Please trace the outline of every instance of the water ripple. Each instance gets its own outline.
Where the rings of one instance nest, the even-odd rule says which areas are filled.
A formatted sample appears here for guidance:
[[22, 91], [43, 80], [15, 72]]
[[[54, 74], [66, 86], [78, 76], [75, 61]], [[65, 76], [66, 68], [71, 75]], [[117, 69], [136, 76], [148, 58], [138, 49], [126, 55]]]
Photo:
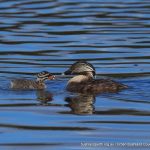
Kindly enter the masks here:
[[[81, 142], [125, 142], [129, 143], [136, 142], [149, 142], [149, 117], [150, 115], [149, 108], [150, 58], [149, 46], [150, 32], [149, 28], [150, 22], [149, 8], [150, 6], [149, 0], [128, 0], [124, 1], [120, 0], [110, 0], [106, 1], [88, 0], [84, 1], [78, 0], [74, 1], [66, 0], [20, 0], [22, 1], [14, 0], [10, 1], [0, 0], [0, 18], [1, 22], [0, 27], [0, 79], [1, 83], [0, 88], [0, 134], [2, 135], [0, 139], [0, 147], [3, 149], [26, 149], [26, 146], [38, 149], [43, 148], [47, 149], [54, 148], [69, 149], [73, 147], [76, 149], [81, 149]], [[39, 93], [35, 91], [14, 91], [9, 88], [11, 79], [19, 77], [34, 79], [37, 72], [44, 70], [48, 70], [54, 74], [59, 75], [68, 68], [71, 64], [80, 59], [86, 60], [93, 64], [96, 68], [97, 78], [106, 77], [113, 78], [125, 84], [129, 85], [129, 89], [116, 94], [103, 94], [96, 97], [88, 96], [74, 95], [65, 91], [65, 87], [69, 77], [58, 78], [56, 81], [47, 83], [48, 87], [46, 91]]]

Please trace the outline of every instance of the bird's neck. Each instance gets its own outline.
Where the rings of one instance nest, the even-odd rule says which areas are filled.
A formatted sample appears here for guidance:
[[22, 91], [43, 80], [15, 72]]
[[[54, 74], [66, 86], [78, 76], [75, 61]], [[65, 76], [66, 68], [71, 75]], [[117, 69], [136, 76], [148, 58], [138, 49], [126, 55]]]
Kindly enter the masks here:
[[38, 78], [35, 80], [39, 83], [44, 83], [45, 80]]
[[88, 81], [93, 79], [93, 77], [85, 75], [78, 75], [74, 77], [68, 81], [68, 84], [73, 83], [79, 83]]
[[37, 84], [41, 86], [45, 86], [44, 80], [36, 80]]

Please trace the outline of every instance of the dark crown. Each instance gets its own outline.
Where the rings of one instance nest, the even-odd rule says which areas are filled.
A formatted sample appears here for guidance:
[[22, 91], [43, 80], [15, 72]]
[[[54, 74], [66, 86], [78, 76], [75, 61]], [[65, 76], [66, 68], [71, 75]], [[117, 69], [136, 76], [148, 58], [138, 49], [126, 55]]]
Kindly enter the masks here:
[[95, 75], [95, 69], [93, 65], [85, 61], [79, 61], [75, 63], [68, 69], [68, 70], [64, 72], [65, 75], [78, 74], [82, 74], [86, 72], [92, 72], [94, 77]]
[[37, 74], [37, 80], [39, 81], [43, 81], [47, 79], [51, 76], [54, 76], [52, 74], [47, 71], [43, 71]]

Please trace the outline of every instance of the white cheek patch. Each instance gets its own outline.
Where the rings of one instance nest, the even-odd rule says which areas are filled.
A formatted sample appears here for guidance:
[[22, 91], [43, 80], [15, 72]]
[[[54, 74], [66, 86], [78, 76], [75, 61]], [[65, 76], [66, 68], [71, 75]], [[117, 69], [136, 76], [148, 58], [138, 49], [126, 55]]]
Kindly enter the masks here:
[[86, 76], [82, 75], [77, 75], [79, 76], [76, 76], [69, 80], [68, 83], [69, 84], [72, 82], [80, 83], [81, 82], [88, 79]]

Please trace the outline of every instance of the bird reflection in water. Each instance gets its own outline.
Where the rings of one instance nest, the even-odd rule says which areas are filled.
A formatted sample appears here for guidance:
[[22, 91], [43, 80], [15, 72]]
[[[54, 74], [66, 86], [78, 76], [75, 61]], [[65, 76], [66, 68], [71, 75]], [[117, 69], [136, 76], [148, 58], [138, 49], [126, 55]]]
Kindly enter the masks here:
[[67, 106], [71, 108], [71, 112], [75, 114], [82, 115], [84, 115], [93, 114], [95, 110], [94, 105], [95, 100], [95, 96], [91, 95], [79, 94], [81, 95], [79, 95], [68, 97], [65, 98], [65, 101], [68, 102]]
[[37, 99], [40, 103], [40, 105], [49, 105], [47, 104], [53, 100], [53, 94], [51, 92], [44, 90], [37, 90], [36, 95], [37, 95]]

